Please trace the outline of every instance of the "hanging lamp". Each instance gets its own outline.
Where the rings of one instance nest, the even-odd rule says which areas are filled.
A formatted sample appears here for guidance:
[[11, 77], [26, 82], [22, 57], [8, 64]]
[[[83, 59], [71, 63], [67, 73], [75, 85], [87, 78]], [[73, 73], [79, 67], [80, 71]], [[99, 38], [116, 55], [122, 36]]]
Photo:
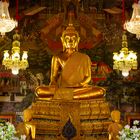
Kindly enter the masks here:
[[[8, 50], [6, 50], [4, 51], [4, 55], [2, 63], [2, 65], [4, 65], [6, 69], [10, 69], [12, 70], [12, 74], [17, 75], [19, 72], [19, 70], [25, 70], [28, 66], [29, 68], [28, 59], [27, 61], [28, 56], [27, 51], [23, 51], [22, 57], [20, 59], [20, 35], [18, 34], [18, 30], [15, 31], [17, 32], [13, 35], [13, 39], [11, 52], [10, 54]], [[18, 0], [16, 0], [16, 16], [17, 20], [19, 19], [18, 12]]]
[[[125, 32], [123, 27], [122, 43], [122, 50], [121, 48], [120, 53], [114, 52], [113, 55], [114, 64], [113, 65], [113, 69], [116, 70], [116, 69], [120, 71], [122, 71], [122, 75], [125, 77], [127, 77], [129, 75], [129, 71], [132, 69], [137, 69], [137, 57], [136, 52], [135, 52], [128, 50], [128, 45], [126, 33]], [[123, 7], [122, 14], [122, 19], [123, 19], [122, 23], [124, 26], [125, 16], [125, 11], [124, 9], [125, 5], [124, 7], [125, 2], [126, 1], [122, 0], [122, 9]]]
[[17, 27], [17, 23], [18, 24], [16, 20], [11, 19], [10, 16], [8, 8], [9, 6], [9, 2], [6, 0], [2, 1], [4, 0], [0, 1], [0, 32], [2, 36], [4, 36], [6, 32], [10, 32], [11, 31], [16, 27]]
[[130, 21], [127, 21], [124, 26], [125, 26], [126, 30], [131, 33], [134, 34], [136, 34], [136, 38], [139, 39], [140, 39], [140, 0], [138, 2], [135, 0], [135, 1], [132, 7], [133, 9], [132, 17], [131, 17]]
[[5, 69], [10, 69], [12, 70], [12, 74], [16, 75], [18, 74], [20, 69], [23, 70], [24, 70], [29, 66], [27, 58], [28, 58], [27, 51], [23, 51], [23, 54], [21, 59], [20, 56], [20, 37], [18, 33], [16, 32], [13, 36], [13, 41], [12, 46], [11, 55], [10, 55], [8, 50], [6, 50], [4, 51], [4, 55], [3, 59], [2, 64], [3, 65], [7, 68]]

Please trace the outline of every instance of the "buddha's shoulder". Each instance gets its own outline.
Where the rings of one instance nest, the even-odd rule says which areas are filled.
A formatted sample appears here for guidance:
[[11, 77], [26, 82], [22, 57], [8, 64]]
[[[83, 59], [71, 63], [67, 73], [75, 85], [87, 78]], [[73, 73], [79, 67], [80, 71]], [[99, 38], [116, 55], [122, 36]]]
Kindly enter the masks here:
[[63, 52], [59, 52], [58, 54], [53, 55], [53, 58], [59, 58], [63, 56], [65, 54]]
[[[78, 58], [90, 59], [88, 55], [80, 52], [75, 52], [74, 51], [73, 56], [80, 57]], [[59, 59], [65, 59], [67, 57], [66, 53], [62, 52], [61, 52], [58, 54], [53, 56], [54, 58]]]
[[53, 56], [54, 59], [61, 60], [66, 60], [67, 58], [66, 59], [66, 54], [63, 52], [59, 52], [58, 54]]
[[88, 58], [89, 60], [89, 56], [86, 54], [80, 52], [76, 52], [76, 56], [77, 55], [82, 58]]

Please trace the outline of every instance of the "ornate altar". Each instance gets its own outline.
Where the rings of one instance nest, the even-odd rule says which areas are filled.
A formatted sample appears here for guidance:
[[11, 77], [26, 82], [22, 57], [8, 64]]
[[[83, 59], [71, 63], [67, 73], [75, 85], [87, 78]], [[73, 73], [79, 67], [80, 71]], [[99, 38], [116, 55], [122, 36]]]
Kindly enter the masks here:
[[30, 109], [33, 111], [32, 118], [29, 123], [32, 124], [36, 126], [36, 140], [46, 140], [50, 139], [57, 140], [62, 140], [66, 138], [67, 137], [63, 137], [68, 133], [68, 135], [73, 134], [75, 129], [76, 129], [76, 133], [73, 139], [76, 140], [101, 139], [99, 140], [108, 139], [108, 132], [107, 134], [108, 125], [112, 122], [109, 120], [110, 116], [110, 112], [108, 103], [103, 99], [96, 99], [92, 100], [85, 100], [81, 101], [75, 100], [58, 100], [44, 101], [38, 100], [34, 103], [32, 105]]
[[78, 44], [80, 39], [79, 34], [76, 30], [71, 21], [70, 20], [68, 25], [62, 34], [61, 39], [63, 46], [63, 51], [59, 54], [52, 57], [51, 69], [50, 84], [37, 87], [35, 91], [36, 96], [36, 100], [29, 109], [24, 110], [24, 120], [28, 133], [30, 129], [32, 135], [32, 139], [41, 140], [46, 140], [51, 139], [62, 140], [67, 139], [80, 140], [97, 139], [99, 140], [108, 139], [107, 129], [109, 124], [111, 123], [109, 119], [110, 117], [110, 113], [109, 106], [104, 97], [105, 95], [105, 89], [101, 87], [90, 85], [88, 84], [91, 80], [91, 61], [88, 55], [78, 52]]

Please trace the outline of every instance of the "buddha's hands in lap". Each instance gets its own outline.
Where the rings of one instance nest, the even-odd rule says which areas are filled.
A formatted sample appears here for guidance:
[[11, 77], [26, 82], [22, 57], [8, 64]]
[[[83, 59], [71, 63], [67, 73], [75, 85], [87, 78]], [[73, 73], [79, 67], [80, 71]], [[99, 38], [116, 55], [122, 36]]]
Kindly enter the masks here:
[[54, 92], [55, 91], [59, 88], [58, 87], [57, 85], [49, 85], [50, 91]]
[[80, 87], [89, 87], [89, 85], [87, 84], [80, 83]]
[[49, 84], [50, 88], [51, 86], [54, 87], [52, 86], [57, 86], [57, 82], [53, 80], [53, 82], [52, 80]]

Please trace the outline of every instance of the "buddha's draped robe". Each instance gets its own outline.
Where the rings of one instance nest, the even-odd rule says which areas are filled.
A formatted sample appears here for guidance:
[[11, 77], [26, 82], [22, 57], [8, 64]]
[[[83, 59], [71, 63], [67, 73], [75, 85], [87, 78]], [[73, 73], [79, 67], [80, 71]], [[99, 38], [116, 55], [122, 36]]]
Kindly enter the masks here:
[[[60, 65], [61, 65], [62, 69], [62, 72], [61, 70], [60, 75], [58, 79], [59, 79], [58, 82], [58, 86], [61, 87], [80, 87], [84, 86], [84, 85], [89, 83], [91, 79], [91, 62], [89, 56], [86, 55], [78, 52], [74, 52], [68, 59], [68, 60], [64, 61], [66, 62], [64, 63], [58, 58], [54, 61], [59, 61], [54, 63], [60, 63], [55, 66]], [[53, 72], [52, 75], [54, 75]]]

